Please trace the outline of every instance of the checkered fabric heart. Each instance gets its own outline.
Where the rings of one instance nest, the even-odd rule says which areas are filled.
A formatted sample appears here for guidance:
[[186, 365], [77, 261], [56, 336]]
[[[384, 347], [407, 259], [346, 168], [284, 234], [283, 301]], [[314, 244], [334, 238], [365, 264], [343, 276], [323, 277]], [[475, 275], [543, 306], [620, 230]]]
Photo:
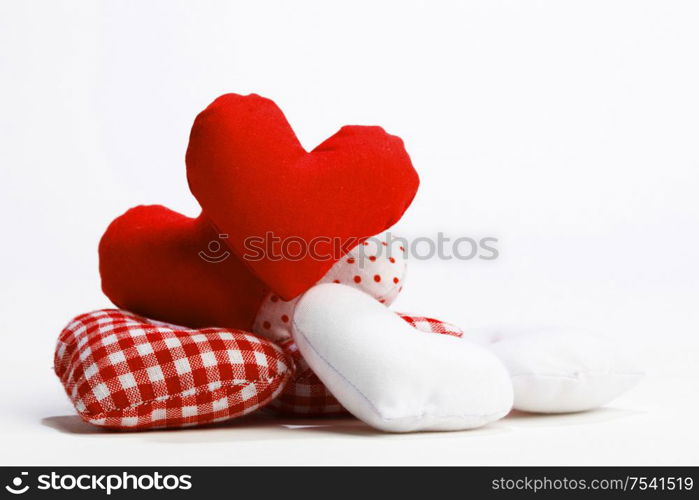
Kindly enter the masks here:
[[458, 327], [452, 324], [428, 317], [415, 316], [399, 313], [399, 316], [419, 331], [427, 333], [434, 333], [454, 336], [459, 338], [463, 337], [464, 332]]
[[[300, 354], [296, 345], [292, 340], [287, 340], [279, 344], [293, 361], [297, 369], [294, 376], [280, 395], [265, 408], [281, 414], [292, 415], [319, 416], [340, 415], [348, 413], [312, 371]], [[441, 334], [462, 337], [464, 332], [454, 325], [427, 317], [398, 314], [403, 319], [420, 332]]]
[[289, 358], [293, 359], [296, 370], [295, 374], [279, 396], [268, 405], [264, 410], [286, 415], [321, 416], [328, 416], [343, 415], [348, 413], [313, 372], [301, 355], [296, 344], [292, 339], [284, 340], [280, 345]]
[[55, 358], [55, 370], [80, 416], [87, 421], [100, 426], [127, 430], [190, 426], [223, 421], [247, 414], [266, 404], [281, 392], [294, 371], [293, 363], [277, 345], [244, 331], [216, 328], [195, 330], [146, 319], [124, 311], [111, 309], [92, 312], [77, 317], [60, 333]]

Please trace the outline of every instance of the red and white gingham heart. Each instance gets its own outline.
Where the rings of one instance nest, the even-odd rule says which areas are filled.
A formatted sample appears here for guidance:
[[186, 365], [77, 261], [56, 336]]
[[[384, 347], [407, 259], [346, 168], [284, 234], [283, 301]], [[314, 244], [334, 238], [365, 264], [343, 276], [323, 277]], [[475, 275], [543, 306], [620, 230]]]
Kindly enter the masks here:
[[60, 334], [55, 357], [55, 369], [76, 409], [84, 420], [100, 426], [122, 429], [138, 429], [191, 426], [226, 420], [247, 414], [266, 404], [280, 393], [293, 373], [293, 363], [277, 345], [244, 331], [216, 328], [194, 330], [146, 319], [121, 310], [101, 310], [82, 315], [74, 319]]
[[434, 333], [454, 336], [459, 338], [463, 337], [464, 332], [458, 327], [452, 324], [428, 317], [415, 316], [399, 313], [400, 316], [412, 326], [419, 331], [426, 333]]
[[[335, 415], [347, 413], [303, 360], [293, 341], [285, 341], [280, 346], [245, 331], [218, 328], [190, 329], [143, 318], [122, 310], [107, 309], [92, 312], [76, 317], [60, 334], [55, 356], [55, 369], [76, 409], [84, 420], [100, 426], [125, 430], [191, 426], [224, 421], [250, 413], [268, 404], [270, 409], [284, 414], [307, 415]], [[456, 327], [434, 319], [400, 314], [402, 318], [421, 332], [461, 336], [462, 332]]]

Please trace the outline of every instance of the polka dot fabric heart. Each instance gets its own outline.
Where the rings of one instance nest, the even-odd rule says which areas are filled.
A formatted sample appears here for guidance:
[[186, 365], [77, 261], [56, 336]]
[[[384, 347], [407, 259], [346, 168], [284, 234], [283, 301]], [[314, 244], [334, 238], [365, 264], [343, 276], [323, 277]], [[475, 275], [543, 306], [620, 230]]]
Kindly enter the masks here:
[[[386, 306], [391, 305], [402, 289], [405, 280], [407, 265], [406, 252], [401, 239], [397, 238], [392, 239], [385, 235], [380, 235], [369, 239], [361, 244], [356, 246], [342, 259], [335, 263], [329, 271], [317, 284], [332, 283], [347, 285], [365, 292]], [[285, 301], [272, 291], [263, 300], [254, 322], [253, 331], [266, 338], [276, 341], [283, 341], [291, 338], [291, 327], [290, 322], [298, 298], [290, 301]]]
[[406, 251], [399, 238], [391, 239], [387, 234], [371, 238], [353, 248], [346, 256], [335, 264], [319, 283], [334, 283], [348, 285], [359, 289], [373, 297], [381, 303], [388, 306], [395, 300], [403, 287], [407, 266]]
[[194, 330], [149, 320], [121, 310], [101, 310], [76, 317], [60, 334], [55, 356], [55, 370], [80, 416], [90, 423], [105, 427], [128, 430], [191, 426], [224, 421], [253, 412], [277, 396], [293, 373], [293, 363], [277, 345], [241, 330], [213, 328]]

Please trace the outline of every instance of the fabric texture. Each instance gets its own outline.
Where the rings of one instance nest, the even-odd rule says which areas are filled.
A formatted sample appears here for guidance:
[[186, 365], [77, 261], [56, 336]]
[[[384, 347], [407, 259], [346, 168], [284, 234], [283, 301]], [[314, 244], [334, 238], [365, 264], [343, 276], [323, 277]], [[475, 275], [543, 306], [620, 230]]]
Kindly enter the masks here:
[[[291, 300], [312, 286], [357, 243], [388, 228], [398, 221], [413, 199], [420, 182], [401, 139], [376, 126], [346, 126], [310, 152], [304, 150], [282, 112], [273, 101], [254, 94], [246, 96], [227, 94], [217, 99], [198, 115], [194, 122], [186, 155], [187, 173], [190, 188], [208, 218], [218, 230], [229, 235], [227, 243], [232, 252], [251, 269], [256, 276], [284, 300]], [[275, 249], [270, 234], [278, 244]]]
[[463, 330], [455, 325], [432, 318], [419, 316], [412, 316], [400, 313], [399, 316], [401, 317], [417, 330], [422, 332], [431, 333], [435, 333], [453, 336], [458, 338], [462, 338], [464, 334]]
[[586, 332], [563, 328], [511, 328], [503, 327], [480, 333], [480, 338], [486, 340], [485, 345], [500, 359], [510, 372], [514, 393], [514, 408], [523, 411], [541, 413], [562, 413], [584, 411], [601, 406], [611, 401], [638, 383], [644, 375], [622, 347]]
[[279, 396], [271, 402], [264, 410], [284, 415], [307, 416], [331, 416], [348, 414], [348, 413], [313, 372], [301, 355], [295, 342], [290, 338], [279, 344], [287, 355], [293, 361], [297, 371]]
[[80, 416], [92, 424], [116, 429], [137, 430], [141, 429], [191, 426], [224, 421], [250, 413], [263, 406], [279, 394], [293, 373], [293, 364], [277, 345], [243, 331], [217, 328], [194, 330], [149, 320], [124, 311], [110, 309], [96, 311], [79, 316], [69, 323], [60, 335], [55, 355], [55, 370]]

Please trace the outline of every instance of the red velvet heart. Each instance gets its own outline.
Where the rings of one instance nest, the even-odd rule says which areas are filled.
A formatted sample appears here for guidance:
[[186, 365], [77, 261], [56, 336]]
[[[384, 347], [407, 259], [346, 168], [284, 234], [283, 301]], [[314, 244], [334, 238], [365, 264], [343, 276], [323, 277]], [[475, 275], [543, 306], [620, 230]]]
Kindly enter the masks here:
[[100, 269], [103, 291], [116, 306], [147, 317], [193, 328], [206, 327], [223, 327], [249, 330], [262, 300], [269, 290], [234, 256], [224, 247], [209, 246], [211, 242], [218, 243], [218, 235], [203, 217], [192, 219], [158, 205], [134, 207], [113, 221], [101, 239], [99, 247]]
[[[229, 93], [217, 99], [196, 118], [191, 134], [186, 159], [189, 185], [207, 217], [221, 232], [229, 235], [227, 245], [271, 289], [286, 300], [294, 298], [317, 282], [342, 255], [335, 249], [342, 248], [346, 253], [355, 243], [385, 230], [398, 221], [414, 197], [419, 180], [400, 138], [388, 134], [380, 127], [346, 126], [309, 153], [304, 150], [280, 109], [272, 101], [256, 95], [243, 96]], [[271, 244], [270, 235], [277, 240], [276, 249]], [[281, 252], [286, 244], [288, 252]]]

